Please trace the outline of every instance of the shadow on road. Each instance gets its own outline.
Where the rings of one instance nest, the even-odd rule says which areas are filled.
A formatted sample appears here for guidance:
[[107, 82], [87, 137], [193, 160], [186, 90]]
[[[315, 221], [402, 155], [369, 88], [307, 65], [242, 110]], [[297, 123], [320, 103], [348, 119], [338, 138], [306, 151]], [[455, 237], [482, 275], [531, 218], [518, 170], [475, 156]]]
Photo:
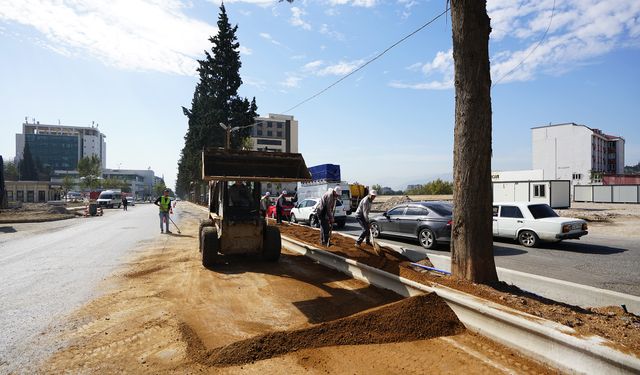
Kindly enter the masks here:
[[574, 253], [595, 254], [607, 255], [614, 254], [622, 253], [628, 251], [628, 249], [613, 247], [602, 245], [591, 244], [576, 242], [561, 242], [559, 243], [543, 243], [541, 247], [543, 248]]
[[12, 226], [0, 226], [0, 233], [13, 233], [17, 232], [16, 229]]
[[528, 252], [527, 251], [520, 249], [510, 247], [500, 246], [495, 245], [495, 241], [494, 244], [494, 256], [509, 256], [526, 254]]

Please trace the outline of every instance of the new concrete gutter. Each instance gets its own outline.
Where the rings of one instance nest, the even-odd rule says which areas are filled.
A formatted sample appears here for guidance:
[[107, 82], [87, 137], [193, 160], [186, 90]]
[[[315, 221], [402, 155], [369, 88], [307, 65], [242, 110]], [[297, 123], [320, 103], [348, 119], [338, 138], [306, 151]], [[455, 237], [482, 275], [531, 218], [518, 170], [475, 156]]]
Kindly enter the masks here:
[[527, 314], [477, 297], [438, 285], [427, 286], [336, 255], [313, 247], [286, 236], [282, 236], [283, 247], [311, 258], [324, 265], [376, 286], [391, 290], [403, 296], [410, 296], [422, 293], [435, 292], [446, 301], [467, 328], [495, 340], [568, 373], [590, 374], [594, 373], [613, 374], [640, 374], [640, 358], [611, 349], [611, 342], [600, 337], [578, 337], [576, 332], [572, 328]]

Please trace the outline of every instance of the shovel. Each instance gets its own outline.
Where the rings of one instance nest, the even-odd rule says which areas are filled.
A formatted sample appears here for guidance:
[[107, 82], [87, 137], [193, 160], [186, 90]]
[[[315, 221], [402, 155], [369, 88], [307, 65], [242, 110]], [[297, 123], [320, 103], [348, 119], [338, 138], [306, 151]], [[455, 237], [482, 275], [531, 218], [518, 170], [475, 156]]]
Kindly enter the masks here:
[[181, 232], [179, 228], [176, 223], [172, 220], [170, 216], [167, 215], [167, 216], [171, 222], [176, 227], [178, 234], [181, 234]]
[[382, 250], [379, 245], [376, 241], [374, 235], [373, 237], [373, 232], [370, 226], [370, 233], [371, 243], [374, 250], [378, 256], [382, 256], [384, 255]]

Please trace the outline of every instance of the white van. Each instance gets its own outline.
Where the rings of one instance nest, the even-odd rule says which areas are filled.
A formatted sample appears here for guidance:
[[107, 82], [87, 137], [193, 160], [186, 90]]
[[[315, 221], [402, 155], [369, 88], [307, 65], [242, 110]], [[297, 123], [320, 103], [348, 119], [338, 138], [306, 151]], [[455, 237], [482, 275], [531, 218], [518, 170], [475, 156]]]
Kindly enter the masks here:
[[121, 201], [122, 197], [121, 192], [117, 191], [110, 190], [106, 190], [101, 192], [97, 200], [98, 205], [109, 208], [112, 208], [116, 206], [120, 208], [122, 203]]

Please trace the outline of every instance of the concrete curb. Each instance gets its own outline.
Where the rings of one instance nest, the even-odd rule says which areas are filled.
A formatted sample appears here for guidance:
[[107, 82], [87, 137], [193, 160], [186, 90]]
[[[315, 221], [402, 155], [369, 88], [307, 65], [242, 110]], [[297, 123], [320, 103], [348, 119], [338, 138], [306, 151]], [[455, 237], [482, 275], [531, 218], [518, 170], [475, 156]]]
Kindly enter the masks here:
[[282, 235], [283, 247], [311, 258], [324, 265], [376, 286], [391, 290], [403, 296], [409, 296], [427, 292], [435, 292], [446, 301], [463, 323], [470, 329], [569, 373], [635, 374], [640, 372], [640, 359], [636, 357], [612, 349], [608, 340], [595, 336], [585, 338], [574, 336], [576, 332], [572, 328], [546, 320], [488, 301], [442, 286], [427, 286], [336, 255], [313, 247], [288, 237]]

